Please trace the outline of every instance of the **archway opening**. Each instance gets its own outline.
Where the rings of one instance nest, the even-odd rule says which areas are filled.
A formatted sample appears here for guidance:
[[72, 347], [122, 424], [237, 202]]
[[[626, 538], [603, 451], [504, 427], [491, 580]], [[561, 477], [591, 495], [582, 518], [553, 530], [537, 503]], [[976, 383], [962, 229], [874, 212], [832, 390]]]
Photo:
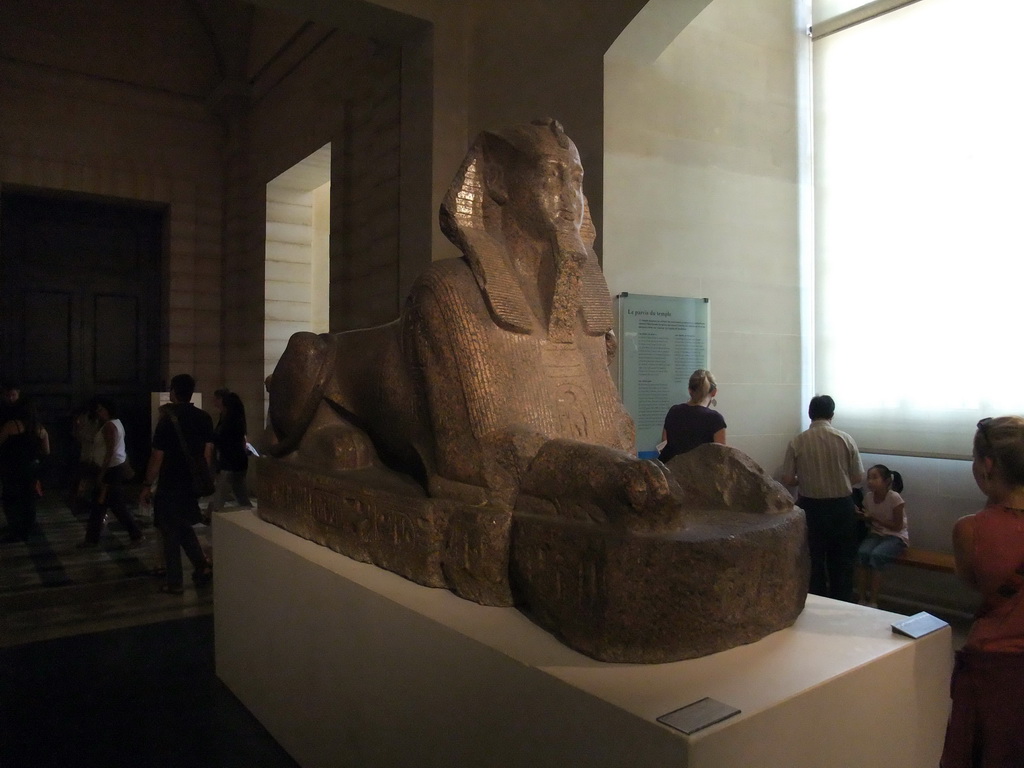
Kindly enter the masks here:
[[330, 203], [331, 145], [327, 144], [266, 184], [266, 226], [264, 300], [264, 377], [271, 374], [293, 333], [304, 331], [323, 333], [329, 330], [330, 304]]

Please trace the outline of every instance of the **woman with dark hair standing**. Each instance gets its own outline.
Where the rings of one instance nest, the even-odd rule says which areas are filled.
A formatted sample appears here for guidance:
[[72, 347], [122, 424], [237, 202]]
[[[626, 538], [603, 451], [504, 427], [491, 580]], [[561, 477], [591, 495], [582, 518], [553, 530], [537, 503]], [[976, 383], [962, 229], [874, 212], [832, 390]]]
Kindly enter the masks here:
[[251, 508], [252, 504], [247, 492], [246, 477], [248, 462], [247, 439], [247, 427], [244, 405], [237, 393], [224, 389], [217, 389], [214, 394], [214, 401], [219, 413], [218, 421], [214, 430], [214, 441], [217, 473], [215, 493], [206, 510], [208, 514], [223, 509], [230, 488], [239, 506], [243, 508]]
[[688, 387], [690, 398], [687, 402], [673, 406], [665, 417], [662, 439], [666, 444], [658, 457], [660, 461], [667, 462], [674, 456], [685, 453], [702, 444], [711, 442], [726, 444], [726, 423], [721, 414], [708, 406], [714, 405], [717, 392], [717, 384], [711, 372], [703, 369], [697, 369], [690, 377]]
[[7, 543], [24, 540], [31, 534], [36, 522], [36, 488], [38, 460], [49, 453], [49, 440], [47, 432], [38, 422], [30, 402], [23, 398], [8, 405], [5, 411], [6, 420], [0, 427], [0, 479], [4, 512], [8, 522], [8, 529], [1, 541]]
[[137, 523], [128, 511], [122, 484], [127, 480], [127, 459], [124, 427], [117, 415], [117, 408], [111, 400], [104, 398], [97, 398], [91, 403], [90, 416], [98, 426], [92, 446], [92, 460], [98, 469], [98, 483], [96, 493], [92, 502], [84, 540], [79, 544], [79, 548], [96, 546], [99, 540], [106, 512], [110, 510], [129, 535], [131, 544], [140, 544], [144, 537]]
[[987, 498], [987, 506], [978, 513], [961, 518], [954, 526], [953, 543], [957, 576], [982, 594], [983, 602], [962, 649], [957, 653], [951, 685], [952, 706], [941, 763], [942, 768], [1007, 768], [1024, 766], [1024, 712], [1019, 695], [1024, 688], [1024, 417], [1007, 416], [980, 420], [974, 439], [972, 467], [975, 481]]

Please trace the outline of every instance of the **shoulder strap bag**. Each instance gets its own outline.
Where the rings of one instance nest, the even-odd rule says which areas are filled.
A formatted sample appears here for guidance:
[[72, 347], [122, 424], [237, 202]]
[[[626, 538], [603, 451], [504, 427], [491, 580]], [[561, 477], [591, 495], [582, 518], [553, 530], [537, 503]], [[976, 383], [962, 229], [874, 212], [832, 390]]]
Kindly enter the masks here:
[[215, 489], [214, 480], [205, 456], [201, 453], [195, 457], [189, 452], [185, 438], [178, 419], [173, 410], [168, 410], [168, 415], [174, 427], [189, 469], [192, 480], [192, 489], [199, 498], [212, 495]]

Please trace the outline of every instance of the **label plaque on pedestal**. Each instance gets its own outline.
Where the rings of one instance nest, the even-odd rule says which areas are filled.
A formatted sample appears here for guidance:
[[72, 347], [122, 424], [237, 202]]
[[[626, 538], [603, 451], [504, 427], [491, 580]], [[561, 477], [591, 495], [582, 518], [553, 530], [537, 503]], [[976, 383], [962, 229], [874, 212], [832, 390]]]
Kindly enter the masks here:
[[891, 625], [893, 633], [916, 639], [948, 626], [946, 622], [926, 612], [921, 612]]
[[690, 735], [704, 728], [727, 719], [741, 712], [741, 710], [711, 698], [705, 697], [687, 706], [658, 717], [658, 721], [684, 733]]

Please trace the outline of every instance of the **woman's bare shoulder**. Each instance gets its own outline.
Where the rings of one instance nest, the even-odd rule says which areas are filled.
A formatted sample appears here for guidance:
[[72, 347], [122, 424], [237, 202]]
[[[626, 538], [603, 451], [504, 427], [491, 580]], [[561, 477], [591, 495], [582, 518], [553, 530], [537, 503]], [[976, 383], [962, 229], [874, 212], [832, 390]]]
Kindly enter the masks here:
[[976, 524], [976, 513], [972, 513], [961, 517], [954, 523], [953, 530], [954, 537], [960, 535], [964, 535], [972, 533]]

